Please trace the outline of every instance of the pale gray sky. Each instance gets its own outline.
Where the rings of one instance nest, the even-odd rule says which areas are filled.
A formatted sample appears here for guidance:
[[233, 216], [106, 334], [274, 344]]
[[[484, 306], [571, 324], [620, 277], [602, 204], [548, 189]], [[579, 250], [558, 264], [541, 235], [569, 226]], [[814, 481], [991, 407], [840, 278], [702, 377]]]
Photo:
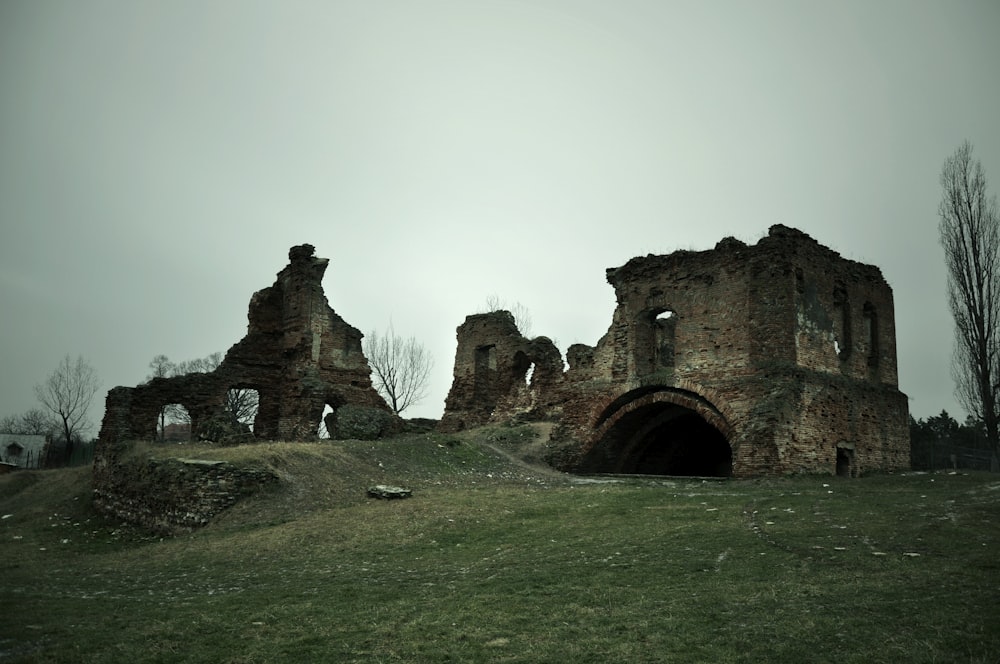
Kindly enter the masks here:
[[[0, 0], [0, 417], [36, 406], [33, 389], [66, 353], [88, 357], [108, 387], [141, 383], [156, 353], [179, 361], [226, 350], [244, 335], [250, 294], [272, 283], [293, 244], [310, 243], [331, 260], [324, 283], [332, 308], [362, 331], [387, 325], [423, 341], [437, 359], [430, 396], [407, 415], [439, 417], [451, 379], [456, 327], [492, 294], [526, 305], [535, 331], [567, 344], [596, 342], [609, 326], [615, 299], [603, 271], [643, 254], [709, 248], [726, 235], [756, 242], [774, 222], [799, 228], [847, 257], [879, 265], [895, 293], [900, 382], [916, 418], [947, 410], [961, 419], [949, 371], [952, 340], [936, 215], [941, 164], [964, 139], [971, 140], [995, 191], [1000, 191], [1000, 2], [897, 1], [804, 2], [623, 0], [271, 2]], [[94, 430], [103, 412], [103, 391], [93, 410]]]

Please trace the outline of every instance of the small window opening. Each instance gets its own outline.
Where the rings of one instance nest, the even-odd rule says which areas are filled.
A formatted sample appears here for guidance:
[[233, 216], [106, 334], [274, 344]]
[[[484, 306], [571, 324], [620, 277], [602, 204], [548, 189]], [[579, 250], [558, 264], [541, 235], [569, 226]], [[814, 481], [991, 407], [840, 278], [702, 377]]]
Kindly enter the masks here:
[[841, 361], [845, 361], [849, 358], [851, 350], [851, 322], [849, 301], [846, 289], [841, 284], [834, 289], [833, 297], [834, 311], [834, 349]]
[[656, 315], [654, 322], [656, 368], [673, 368], [675, 364], [675, 339], [677, 318], [674, 311], [666, 310]]
[[535, 365], [533, 361], [528, 368], [525, 374], [525, 383], [530, 386], [533, 375], [535, 371]]
[[879, 363], [878, 327], [877, 314], [874, 305], [868, 302], [864, 306], [863, 313], [864, 327], [864, 331], [868, 354], [867, 361], [869, 367], [877, 367]]
[[23, 453], [24, 449], [21, 445], [15, 442], [8, 445], [6, 449], [6, 456], [9, 458], [15, 458], [19, 457]]

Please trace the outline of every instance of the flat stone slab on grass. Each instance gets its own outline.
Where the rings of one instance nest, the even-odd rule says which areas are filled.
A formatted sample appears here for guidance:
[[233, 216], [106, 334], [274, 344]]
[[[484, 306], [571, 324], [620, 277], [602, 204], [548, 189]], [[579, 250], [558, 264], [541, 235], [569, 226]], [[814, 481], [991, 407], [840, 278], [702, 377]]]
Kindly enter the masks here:
[[412, 490], [400, 487], [384, 485], [376, 485], [368, 488], [367, 492], [368, 496], [381, 499], [397, 499], [412, 497]]

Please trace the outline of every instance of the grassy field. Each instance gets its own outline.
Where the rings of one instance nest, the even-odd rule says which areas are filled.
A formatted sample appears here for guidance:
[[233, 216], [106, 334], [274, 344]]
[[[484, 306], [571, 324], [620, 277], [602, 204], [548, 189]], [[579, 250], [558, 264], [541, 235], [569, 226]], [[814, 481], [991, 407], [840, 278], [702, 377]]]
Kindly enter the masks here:
[[[477, 432], [463, 437], [421, 434], [390, 441], [267, 445], [219, 450], [184, 447], [184, 455], [270, 465], [284, 478], [281, 487], [235, 506], [202, 531], [173, 538], [152, 537], [97, 516], [90, 506], [88, 468], [23, 472], [0, 477], [0, 608], [0, 662], [793, 662], [1000, 662], [1000, 476], [980, 474], [909, 474], [848, 480], [819, 477], [751, 481], [573, 478], [522, 465], [484, 442], [511, 450], [532, 438], [527, 428]], [[379, 501], [366, 498], [365, 488], [374, 483], [396, 483], [415, 490], [409, 500]]]

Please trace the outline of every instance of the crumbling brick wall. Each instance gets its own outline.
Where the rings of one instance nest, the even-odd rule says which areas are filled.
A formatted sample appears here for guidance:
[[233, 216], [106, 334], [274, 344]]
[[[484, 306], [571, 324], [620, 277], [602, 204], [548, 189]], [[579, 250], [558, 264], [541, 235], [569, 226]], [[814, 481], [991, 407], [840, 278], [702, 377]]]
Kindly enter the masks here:
[[276, 283], [253, 294], [249, 306], [247, 335], [227, 352], [219, 367], [213, 372], [154, 379], [133, 388], [118, 387], [109, 392], [105, 417], [98, 440], [155, 440], [158, 414], [166, 404], [182, 404], [190, 414], [192, 436], [205, 437], [214, 420], [225, 417], [225, 397], [230, 389], [257, 389], [259, 404], [253, 428], [255, 438], [273, 440], [298, 440], [315, 438], [325, 405], [336, 409], [347, 404], [389, 410], [372, 385], [369, 366], [361, 348], [362, 333], [346, 322], [329, 307], [321, 282], [329, 260], [314, 257], [314, 249], [310, 244], [290, 248], [288, 265], [278, 273]]
[[520, 333], [510, 312], [503, 310], [468, 316], [457, 332], [458, 345], [452, 387], [446, 400], [445, 412], [439, 427], [442, 431], [455, 431], [501, 419], [518, 418], [528, 420], [552, 419], [558, 417], [560, 410], [559, 396], [563, 373], [562, 355], [547, 336], [529, 340]]
[[279, 483], [279, 477], [271, 470], [264, 467], [242, 467], [226, 462], [173, 458], [163, 459], [115, 456], [118, 461], [117, 471], [94, 490], [94, 504], [101, 511], [154, 532], [169, 535], [190, 531], [208, 524], [210, 520], [242, 499]]
[[361, 348], [362, 333], [339, 317], [328, 304], [321, 282], [329, 260], [315, 257], [312, 245], [302, 245], [290, 248], [288, 265], [278, 273], [274, 284], [253, 294], [249, 305], [247, 335], [230, 349], [216, 371], [155, 379], [135, 387], [116, 387], [108, 392], [105, 413], [95, 451], [94, 474], [95, 494], [101, 497], [100, 504], [121, 505], [125, 499], [120, 464], [131, 440], [155, 440], [158, 416], [165, 405], [182, 404], [191, 418], [191, 434], [196, 438], [218, 441], [227, 436], [226, 427], [233, 417], [224, 410], [228, 390], [244, 388], [258, 390], [258, 408], [253, 427], [253, 438], [268, 440], [315, 440], [325, 406], [333, 408], [331, 437], [336, 437], [336, 411], [346, 406], [352, 410], [352, 422], [369, 410], [382, 431], [387, 418], [398, 426], [397, 419], [371, 384], [370, 368]]
[[[685, 423], [679, 435], [690, 448], [711, 447], [717, 459], [696, 459], [684, 468], [726, 468], [718, 473], [746, 476], [800, 472], [843, 472], [845, 463], [850, 474], [907, 467], [909, 462], [907, 398], [898, 390], [892, 291], [876, 267], [848, 260], [798, 230], [776, 225], [754, 246], [727, 237], [710, 251], [685, 251], [636, 258], [606, 273], [619, 302], [608, 331], [593, 347], [576, 343], [567, 350], [568, 369], [535, 396], [561, 422], [556, 432], [562, 442], [552, 460], [565, 469], [654, 469], [666, 459], [699, 453], [679, 449], [673, 456], [653, 448], [674, 445], [671, 423]], [[503, 420], [519, 414], [482, 387], [475, 388], [475, 349], [495, 347], [495, 365], [508, 367], [524, 342], [488, 326], [470, 324], [471, 316], [459, 330], [454, 379], [442, 425], [451, 427]], [[703, 429], [690, 425], [692, 417], [708, 426]], [[506, 384], [495, 381], [489, 385], [503, 392]]]

